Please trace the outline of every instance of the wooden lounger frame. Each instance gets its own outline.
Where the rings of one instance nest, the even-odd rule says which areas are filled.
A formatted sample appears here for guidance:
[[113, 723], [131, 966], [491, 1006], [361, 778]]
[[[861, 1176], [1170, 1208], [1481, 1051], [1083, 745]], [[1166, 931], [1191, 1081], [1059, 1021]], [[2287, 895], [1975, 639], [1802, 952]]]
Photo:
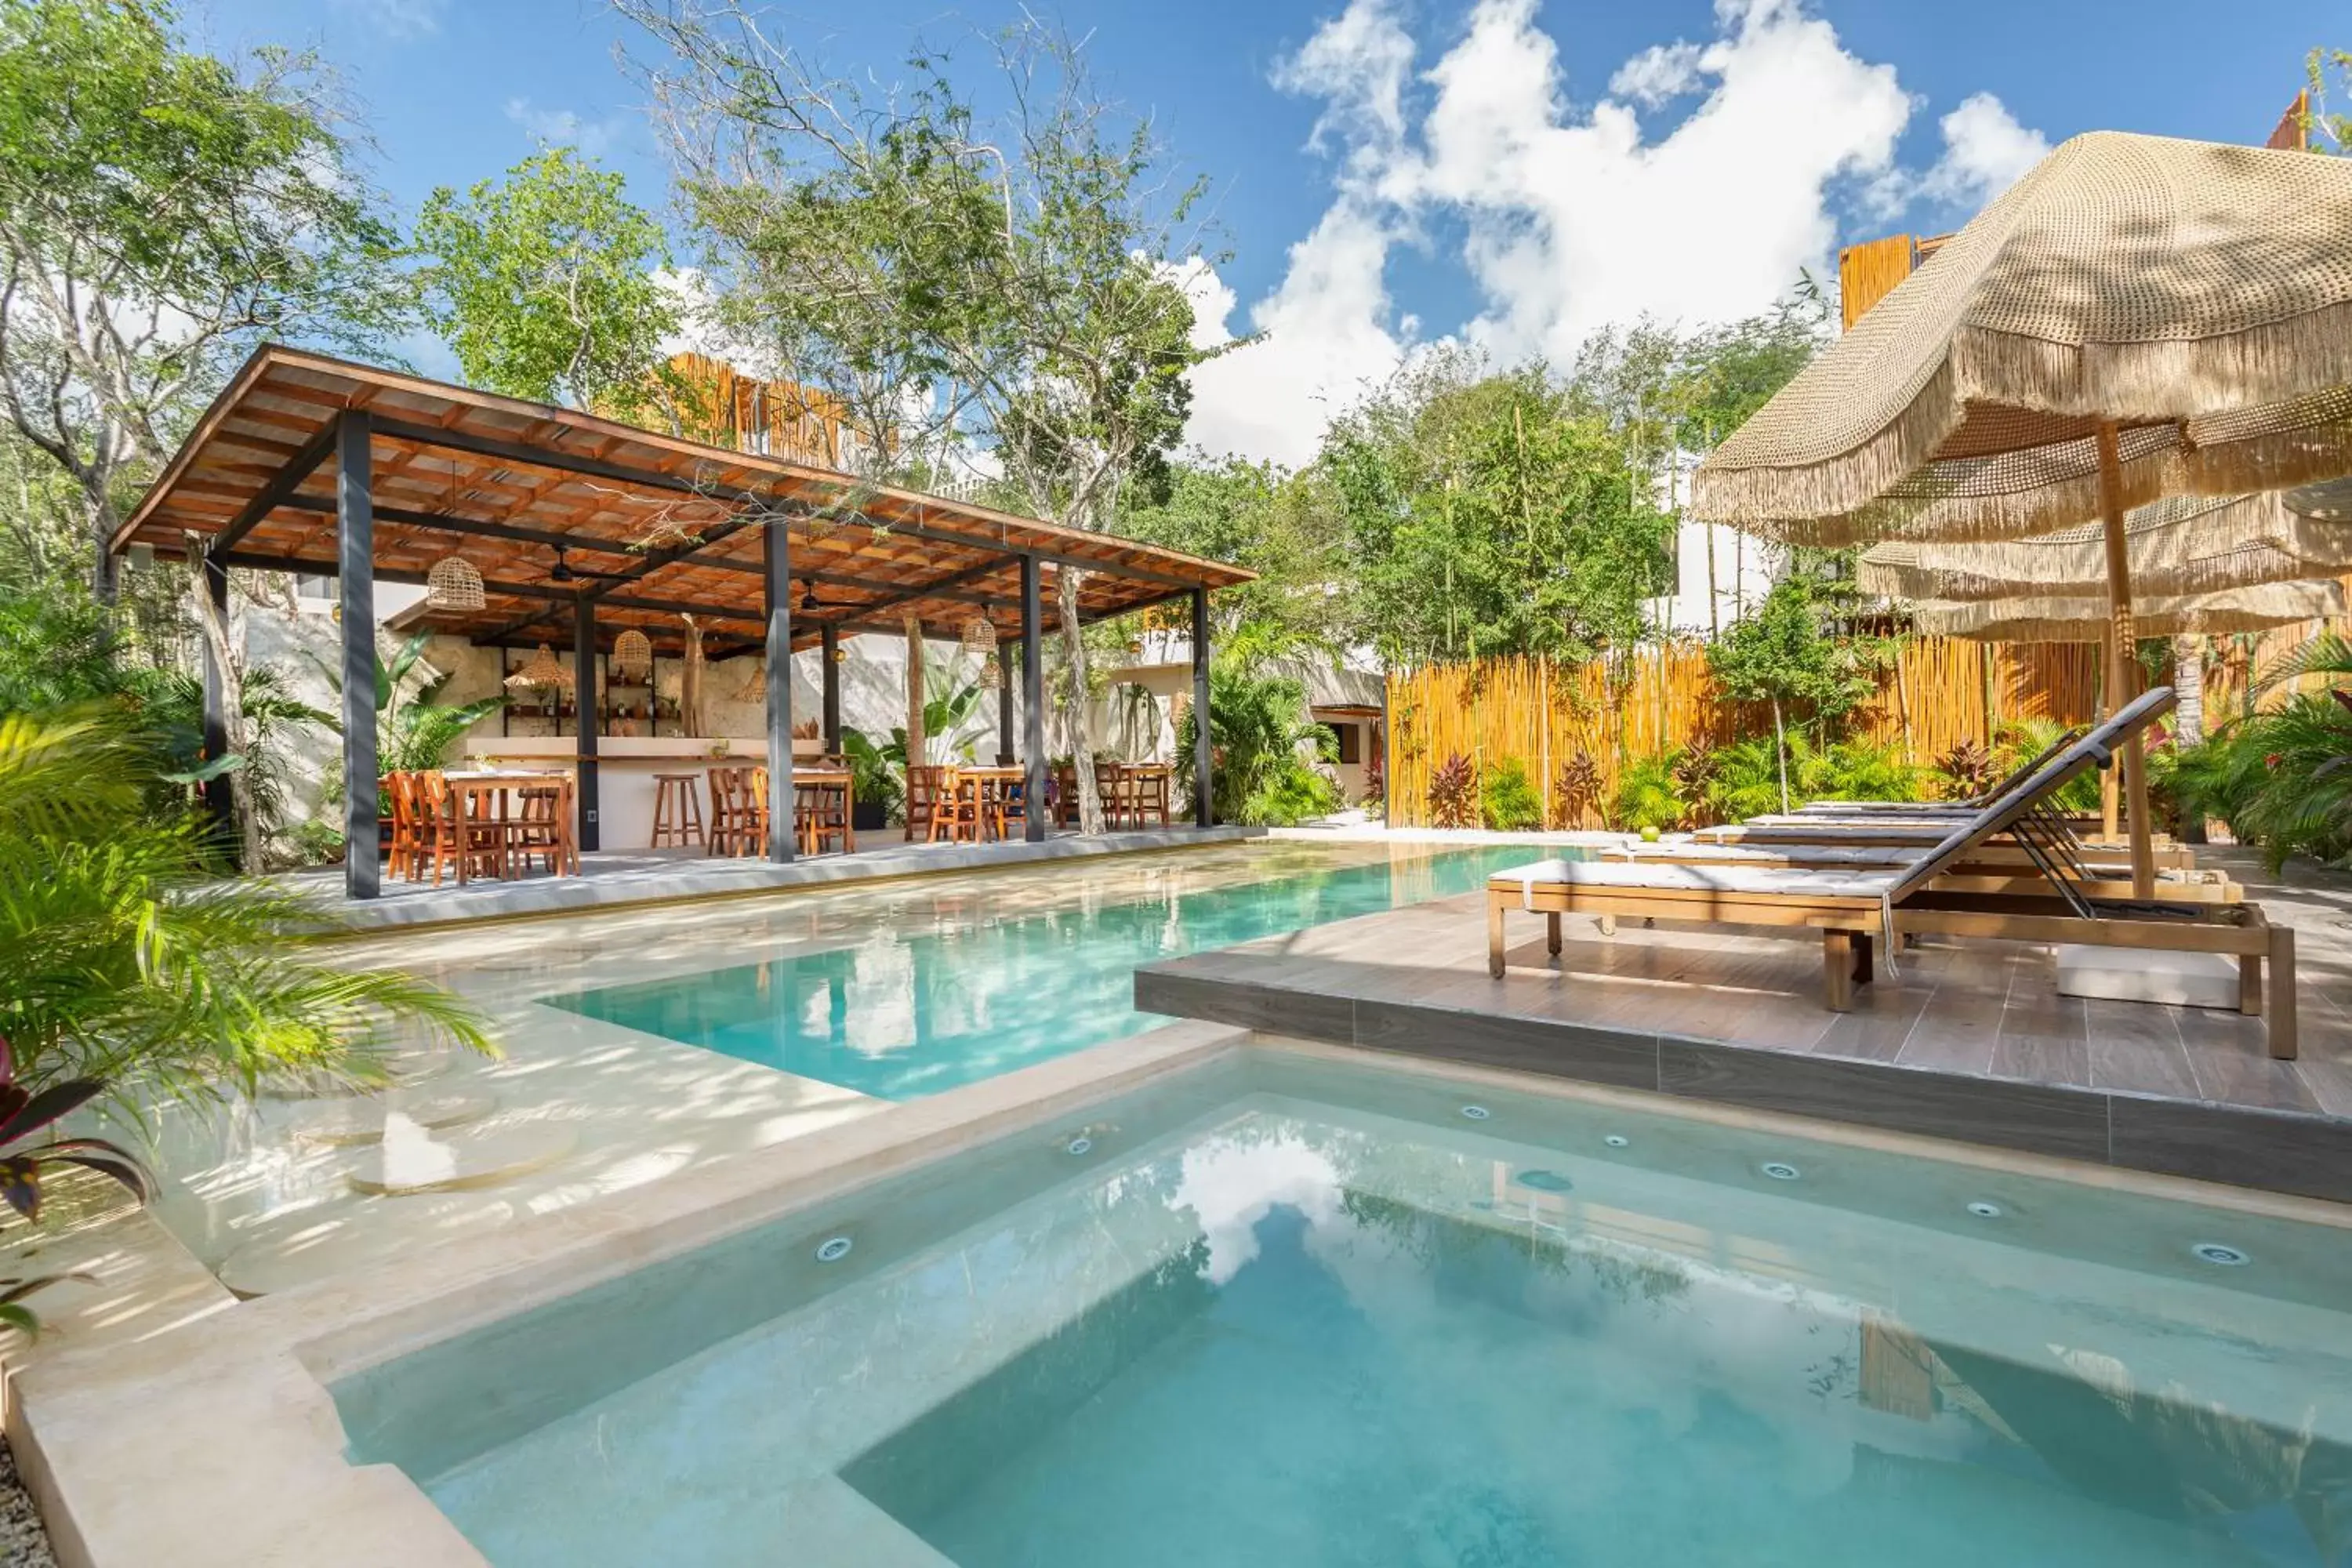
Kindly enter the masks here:
[[[2168, 711], [2172, 693], [2162, 687], [2129, 705], [2030, 781], [1911, 864], [1887, 898], [1732, 889], [1670, 888], [1496, 879], [1487, 885], [1489, 974], [1501, 979], [1508, 957], [1505, 918], [1515, 909], [1545, 914], [1549, 954], [1562, 952], [1561, 916], [1570, 913], [1748, 927], [1819, 930], [1822, 933], [1824, 1001], [1834, 1011], [1852, 1008], [1854, 986], [1873, 979], [1874, 944], [1906, 935], [1927, 934], [2231, 955], [2239, 959], [2241, 1013], [2265, 1016], [2270, 1055], [2289, 1059], [2298, 1054], [2294, 932], [2270, 923], [2258, 905], [2240, 902], [2137, 902], [2105, 892], [2114, 884], [2081, 875], [2064, 843], [2053, 843], [2047, 801], [2058, 787], [2090, 766], [2107, 766], [2124, 735]], [[2000, 888], [1969, 886], [1984, 838], [2003, 832], [2037, 875], [2025, 890], [2022, 878], [1994, 878]]]

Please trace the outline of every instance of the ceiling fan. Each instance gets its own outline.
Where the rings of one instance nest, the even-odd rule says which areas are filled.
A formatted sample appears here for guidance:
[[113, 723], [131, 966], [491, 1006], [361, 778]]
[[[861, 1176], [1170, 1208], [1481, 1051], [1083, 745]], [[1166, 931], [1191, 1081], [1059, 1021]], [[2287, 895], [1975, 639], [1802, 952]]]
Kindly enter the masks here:
[[803, 579], [803, 592], [795, 607], [800, 612], [816, 612], [825, 610], [847, 610], [861, 607], [854, 603], [824, 599], [819, 596], [815, 579]]
[[627, 579], [630, 574], [625, 572], [605, 572], [575, 567], [569, 563], [566, 546], [557, 545], [553, 547], [554, 562], [546, 577], [548, 584], [562, 585], [574, 585], [585, 582], [616, 582]]

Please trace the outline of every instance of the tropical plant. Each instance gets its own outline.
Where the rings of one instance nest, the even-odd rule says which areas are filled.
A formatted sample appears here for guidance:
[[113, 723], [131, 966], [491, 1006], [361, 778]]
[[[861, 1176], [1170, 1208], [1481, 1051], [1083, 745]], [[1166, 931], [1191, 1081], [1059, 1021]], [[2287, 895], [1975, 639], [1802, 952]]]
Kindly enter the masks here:
[[[2279, 703], [2222, 724], [2202, 745], [2178, 749], [2154, 771], [2160, 773], [2179, 811], [2224, 819], [2240, 841], [2258, 845], [2273, 871], [2296, 854], [2339, 865], [2352, 858], [2352, 691], [2332, 685], [2325, 690], [2297, 690]], [[2253, 683], [2259, 698], [2309, 679], [2335, 681], [2352, 677], [2352, 640], [2329, 632], [2261, 673]]]
[[1478, 802], [1476, 772], [1469, 758], [1457, 752], [1453, 753], [1433, 772], [1428, 788], [1427, 806], [1433, 826], [1444, 828], [1466, 828], [1476, 825]]
[[[429, 771], [443, 766], [450, 749], [473, 725], [509, 701], [503, 692], [459, 705], [444, 705], [436, 700], [453, 677], [446, 671], [412, 683], [432, 634], [419, 632], [405, 641], [388, 662], [378, 651], [374, 660], [374, 708], [377, 718], [378, 766], [381, 773]], [[313, 661], [339, 694], [342, 687], [339, 670], [314, 655]], [[340, 784], [330, 786], [330, 798], [339, 798]]]
[[1589, 752], [1579, 749], [1559, 767], [1553, 784], [1556, 819], [1565, 826], [1581, 826], [1588, 815], [1602, 815], [1605, 779], [1600, 763]]
[[15, 1080], [37, 1097], [56, 1085], [91, 1079], [116, 1089], [187, 1097], [249, 1088], [263, 1075], [290, 1068], [365, 1079], [388, 1025], [418, 1026], [432, 1036], [487, 1049], [477, 1016], [446, 992], [394, 972], [335, 968], [318, 962], [310, 940], [331, 927], [310, 900], [264, 883], [209, 881], [199, 824], [184, 815], [158, 821], [144, 808], [152, 750], [118, 711], [92, 710], [63, 716], [0, 715], [0, 1035], [10, 1042]]
[[297, 699], [281, 671], [266, 667], [247, 669], [237, 687], [244, 720], [244, 752], [213, 759], [205, 755], [202, 679], [184, 670], [158, 671], [147, 680], [142, 715], [163, 748], [163, 783], [180, 791], [216, 771], [241, 770], [246, 776], [251, 806], [263, 834], [275, 834], [287, 825], [290, 783], [289, 748], [296, 731], [335, 726], [337, 719]]
[[[1996, 733], [1999, 743], [1994, 772], [1996, 778], [2010, 772], [2054, 745], [2065, 729], [2055, 720], [2031, 716], [2003, 723]], [[2054, 796], [2058, 807], [2072, 813], [2095, 813], [2101, 806], [2101, 785], [2096, 772], [2086, 772], [2069, 781]]]
[[1945, 799], [1958, 801], [1971, 800], [1982, 795], [2000, 776], [1993, 751], [1971, 737], [1957, 742], [1939, 758], [1936, 765], [1940, 793]]
[[1790, 810], [1788, 707], [1798, 706], [1824, 734], [1874, 692], [1875, 648], [1826, 634], [1812, 577], [1798, 573], [1780, 579], [1755, 609], [1736, 622], [1724, 637], [1707, 647], [1709, 665], [1724, 695], [1735, 700], [1767, 702], [1773, 715], [1781, 811]]
[[[1311, 720], [1303, 682], [1286, 676], [1252, 673], [1234, 660], [1220, 655], [1212, 670], [1209, 713], [1213, 776], [1213, 809], [1219, 821], [1286, 826], [1339, 808], [1337, 786], [1308, 760], [1328, 763], [1336, 754], [1336, 739], [1328, 728]], [[1192, 791], [1196, 712], [1189, 707], [1179, 727], [1176, 767], [1180, 794]]]
[[1677, 790], [1674, 772], [1674, 759], [1669, 753], [1632, 759], [1622, 768], [1611, 814], [1613, 826], [1622, 830], [1646, 833], [1668, 831], [1683, 825], [1689, 808]]
[[[904, 787], [899, 768], [903, 763], [895, 760], [887, 747], [877, 747], [871, 738], [854, 727], [845, 727], [841, 732], [844, 752], [853, 775], [853, 798], [861, 805], [877, 807], [890, 820], [898, 820], [903, 806]], [[903, 759], [903, 731], [898, 732], [900, 739], [893, 743]]]
[[1670, 769], [1678, 798], [1692, 805], [1705, 801], [1720, 761], [1719, 749], [1709, 736], [1699, 734], [1673, 754]]
[[[0, 1200], [34, 1225], [40, 1221], [44, 1176], [51, 1166], [66, 1166], [89, 1170], [121, 1185], [136, 1202], [145, 1202], [152, 1184], [138, 1158], [111, 1142], [95, 1137], [60, 1135], [56, 1124], [105, 1091], [105, 1082], [92, 1079], [66, 1079], [35, 1093], [18, 1083], [13, 1049], [5, 1037], [0, 1037]], [[0, 1279], [0, 1322], [32, 1336], [41, 1326], [34, 1311], [23, 1304], [26, 1297], [67, 1276], [46, 1275]]]
[[1523, 763], [1516, 758], [1503, 760], [1487, 769], [1480, 787], [1481, 816], [1486, 828], [1500, 831], [1523, 831], [1542, 826], [1543, 803]]
[[1785, 747], [1776, 748], [1770, 736], [1752, 737], [1721, 749], [1721, 763], [1708, 790], [1708, 804], [1718, 820], [1736, 821], [1778, 810], [1784, 788], [1798, 800], [1865, 800], [1910, 801], [1918, 799], [1927, 773], [1906, 761], [1898, 748], [1877, 746], [1858, 739], [1820, 747], [1801, 730], [1788, 733]]

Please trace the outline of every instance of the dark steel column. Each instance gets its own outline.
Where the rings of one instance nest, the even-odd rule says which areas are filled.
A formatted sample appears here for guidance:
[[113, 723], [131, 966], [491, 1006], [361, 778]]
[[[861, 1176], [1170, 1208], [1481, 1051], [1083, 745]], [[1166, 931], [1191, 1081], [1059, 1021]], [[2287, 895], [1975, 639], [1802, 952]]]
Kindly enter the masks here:
[[1202, 586], [1192, 591], [1192, 618], [1193, 701], [1195, 722], [1194, 756], [1194, 813], [1196, 826], [1205, 828], [1213, 825], [1212, 791], [1213, 750], [1210, 720], [1210, 637], [1207, 589]]
[[836, 624], [827, 623], [821, 629], [822, 689], [822, 727], [827, 754], [839, 755], [842, 752], [842, 731], [840, 703], [839, 628]]
[[768, 810], [771, 827], [769, 860], [784, 864], [794, 859], [794, 801], [793, 750], [791, 591], [788, 530], [781, 520], [772, 520], [763, 530], [763, 605], [766, 626], [766, 710], [769, 782]]
[[341, 617], [346, 896], [354, 900], [376, 898], [381, 889], [375, 626], [373, 587], [373, 520], [371, 416], [362, 409], [339, 415], [336, 442], [336, 486], [339, 603]]
[[579, 848], [584, 853], [601, 849], [598, 745], [601, 720], [596, 690], [597, 647], [593, 601], [583, 593], [575, 601], [573, 637], [575, 701], [577, 832]]
[[1000, 647], [996, 655], [999, 670], [999, 752], [997, 762], [1000, 766], [1010, 766], [1015, 759], [1012, 660], [1010, 650]]
[[[203, 759], [208, 763], [223, 756], [228, 748], [226, 708], [226, 672], [220, 668], [210, 637], [205, 641], [202, 732]], [[207, 779], [202, 786], [205, 814], [217, 843], [236, 856], [236, 837], [231, 784], [226, 773]], [[205, 589], [226, 639], [229, 626], [227, 567], [208, 552], [201, 562]]]
[[1024, 837], [1030, 842], [1041, 842], [1047, 838], [1050, 816], [1047, 802], [1047, 760], [1045, 756], [1040, 627], [1042, 619], [1039, 562], [1034, 554], [1021, 557], [1021, 647], [1025, 755], [1024, 805]]

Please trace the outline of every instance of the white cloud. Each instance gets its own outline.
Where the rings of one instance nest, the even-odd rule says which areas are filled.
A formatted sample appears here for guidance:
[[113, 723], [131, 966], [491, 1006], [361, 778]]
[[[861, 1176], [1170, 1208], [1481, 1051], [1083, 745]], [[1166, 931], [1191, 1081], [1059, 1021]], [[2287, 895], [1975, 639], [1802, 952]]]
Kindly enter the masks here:
[[1702, 47], [1685, 40], [1667, 45], [1654, 46], [1625, 62], [1612, 78], [1608, 89], [1611, 97], [1631, 100], [1645, 108], [1655, 108], [1697, 89], [1702, 83], [1701, 68]]
[[406, 40], [437, 34], [449, 0], [335, 0], [336, 8], [385, 37]]
[[505, 106], [505, 115], [541, 146], [572, 146], [587, 157], [600, 156], [610, 145], [619, 126], [614, 120], [591, 121], [570, 109], [551, 109], [534, 105], [528, 98], [509, 98]]
[[1922, 193], [1937, 199], [1979, 204], [2000, 195], [2050, 152], [2050, 144], [2041, 132], [2023, 127], [1995, 95], [1983, 91], [1969, 97], [1938, 122], [1947, 150], [1922, 183]]
[[[1580, 106], [1568, 100], [1558, 44], [1536, 25], [1536, 0], [1475, 0], [1463, 25], [1426, 69], [1394, 0], [1352, 0], [1274, 74], [1276, 86], [1324, 100], [1313, 144], [1333, 156], [1333, 201], [1290, 254], [1283, 282], [1246, 310], [1247, 328], [1265, 335], [1198, 371], [1192, 438], [1201, 446], [1297, 462], [1310, 457], [1326, 422], [1421, 345], [1421, 335], [1389, 294], [1384, 268], [1394, 245], [1461, 232], [1461, 259], [1483, 302], [1455, 331], [1505, 361], [1538, 353], [1564, 363], [1597, 328], [1648, 314], [1694, 324], [1754, 313], [1785, 294], [1801, 267], [1826, 267], [1837, 237], [1832, 202], [1896, 180], [1895, 147], [1915, 107], [1890, 66], [1860, 59], [1800, 0], [1719, 0], [1714, 37], [1662, 42], [1623, 62], [1601, 101]], [[1690, 100], [1681, 115], [1647, 136], [1634, 110]], [[1995, 155], [1979, 110], [1959, 121], [1973, 157]], [[1194, 297], [1223, 319], [1232, 293], [1209, 273]]]

